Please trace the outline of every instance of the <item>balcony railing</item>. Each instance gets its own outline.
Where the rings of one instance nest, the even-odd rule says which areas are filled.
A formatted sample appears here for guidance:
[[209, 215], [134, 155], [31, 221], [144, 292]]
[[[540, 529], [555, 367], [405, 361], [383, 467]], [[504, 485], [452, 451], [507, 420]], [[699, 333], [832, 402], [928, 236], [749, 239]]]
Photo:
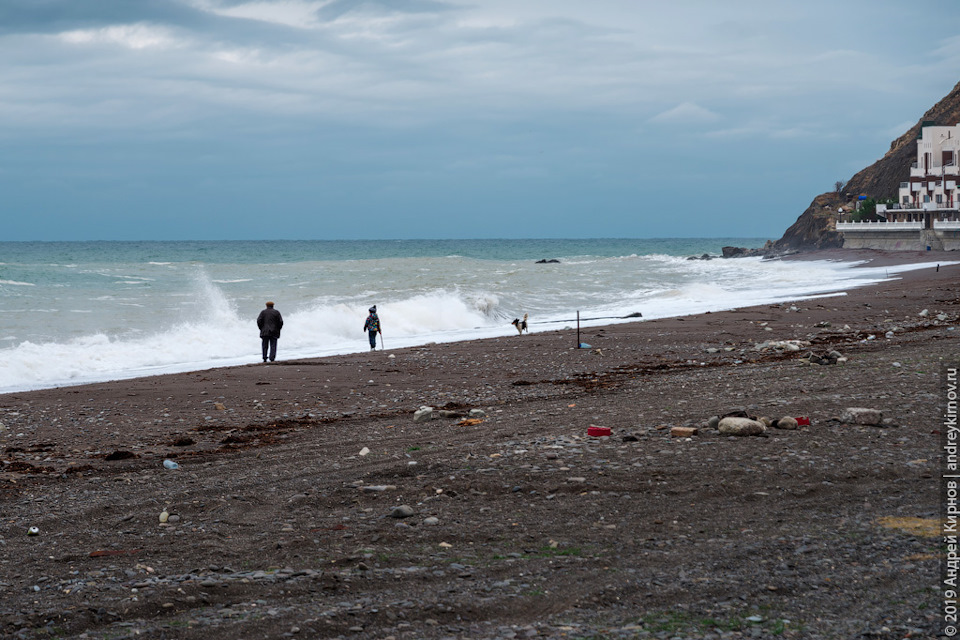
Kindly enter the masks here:
[[923, 223], [919, 221], [911, 222], [901, 222], [866, 221], [862, 222], [837, 222], [836, 227], [837, 231], [889, 231], [912, 230], [919, 230], [923, 228]]

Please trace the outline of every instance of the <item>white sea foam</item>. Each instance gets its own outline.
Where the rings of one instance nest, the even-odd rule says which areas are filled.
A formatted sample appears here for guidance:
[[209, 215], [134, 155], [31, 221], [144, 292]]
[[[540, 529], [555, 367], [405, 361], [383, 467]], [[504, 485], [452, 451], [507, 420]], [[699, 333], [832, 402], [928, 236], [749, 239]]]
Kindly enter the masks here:
[[0, 285], [21, 286], [31, 286], [29, 287], [35, 286], [35, 283], [15, 281], [11, 280], [0, 280]]
[[279, 345], [280, 359], [322, 356], [368, 349], [363, 324], [369, 305], [377, 303], [386, 348], [515, 334], [508, 321], [529, 312], [531, 333], [571, 325], [579, 309], [583, 326], [634, 321], [623, 317], [638, 310], [648, 319], [830, 295], [928, 265], [853, 269], [849, 263], [764, 261], [757, 259], [690, 261], [675, 257], [642, 255], [531, 266], [518, 262], [441, 258], [271, 265], [268, 270], [256, 265], [156, 265], [170, 274], [166, 279], [151, 274], [151, 287], [117, 300], [100, 289], [77, 289], [74, 297], [62, 301], [69, 314], [45, 307], [43, 334], [36, 333], [32, 316], [42, 308], [4, 316], [9, 346], [0, 349], [0, 392], [55, 386], [255, 362], [260, 360], [260, 342], [254, 320], [265, 299], [276, 299], [285, 321]]

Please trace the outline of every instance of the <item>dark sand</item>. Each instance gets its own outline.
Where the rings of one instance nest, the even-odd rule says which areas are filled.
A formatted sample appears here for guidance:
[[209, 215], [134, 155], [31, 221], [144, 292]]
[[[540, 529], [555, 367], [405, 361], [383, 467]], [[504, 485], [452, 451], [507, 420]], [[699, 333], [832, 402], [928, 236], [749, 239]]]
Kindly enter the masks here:
[[[575, 330], [558, 330], [519, 336], [507, 325], [501, 338], [327, 358], [253, 365], [0, 396], [0, 637], [49, 638], [525, 638], [880, 638], [933, 637], [938, 615], [938, 455], [942, 420], [940, 363], [960, 360], [958, 266], [931, 265], [890, 282], [818, 300], [586, 329], [580, 338], [593, 348], [577, 350]], [[807, 416], [812, 424], [794, 431], [771, 429], [761, 437], [724, 437], [705, 425], [709, 417], [737, 410], [759, 417]], [[839, 250], [792, 258], [868, 259], [874, 265], [958, 259], [954, 254], [854, 252]], [[487, 414], [473, 424], [454, 417], [414, 423], [413, 412], [422, 405]], [[852, 426], [837, 419], [848, 406], [881, 409], [888, 426]], [[804, 357], [837, 350], [846, 364], [810, 366]], [[806, 340], [800, 351], [754, 347], [770, 340]], [[693, 438], [671, 437], [672, 426], [700, 427]], [[587, 438], [589, 425], [610, 427], [610, 438]], [[411, 507], [413, 516], [389, 517], [399, 504]], [[180, 469], [164, 470], [163, 459], [177, 460]]]

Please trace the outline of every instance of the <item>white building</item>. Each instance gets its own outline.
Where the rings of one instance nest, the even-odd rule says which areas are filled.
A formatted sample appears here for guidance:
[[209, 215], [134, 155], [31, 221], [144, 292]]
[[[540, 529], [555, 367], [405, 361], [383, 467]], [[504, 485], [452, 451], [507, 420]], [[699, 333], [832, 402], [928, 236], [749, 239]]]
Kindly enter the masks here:
[[835, 229], [844, 235], [844, 247], [896, 250], [960, 250], [960, 166], [960, 125], [940, 126], [924, 121], [917, 142], [917, 157], [910, 170], [909, 180], [900, 183], [897, 203], [890, 205], [880, 204], [876, 206], [877, 221], [837, 221]]
[[930, 123], [923, 123], [917, 143], [917, 159], [912, 165], [908, 181], [901, 182], [898, 197], [899, 209], [887, 209], [887, 221], [922, 221], [925, 217], [916, 211], [938, 211], [942, 214], [931, 216], [934, 221], [941, 219], [956, 220], [956, 213], [960, 199], [958, 195], [958, 160], [960, 156], [960, 124], [949, 126], [937, 126]]

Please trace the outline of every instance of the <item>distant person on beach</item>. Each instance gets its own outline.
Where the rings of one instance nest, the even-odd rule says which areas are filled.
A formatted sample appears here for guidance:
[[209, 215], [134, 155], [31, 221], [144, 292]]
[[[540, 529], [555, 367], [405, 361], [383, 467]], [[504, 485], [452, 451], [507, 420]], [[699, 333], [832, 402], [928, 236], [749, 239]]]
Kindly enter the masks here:
[[376, 350], [377, 334], [381, 332], [380, 322], [378, 318], [376, 304], [369, 309], [369, 314], [364, 325], [363, 330], [368, 332], [370, 346], [371, 350]]
[[274, 302], [268, 301], [266, 304], [266, 308], [261, 311], [257, 319], [257, 325], [260, 330], [260, 335], [262, 342], [262, 350], [263, 362], [271, 361], [275, 361], [277, 348], [277, 341], [280, 336], [283, 321], [281, 313], [274, 308]]

